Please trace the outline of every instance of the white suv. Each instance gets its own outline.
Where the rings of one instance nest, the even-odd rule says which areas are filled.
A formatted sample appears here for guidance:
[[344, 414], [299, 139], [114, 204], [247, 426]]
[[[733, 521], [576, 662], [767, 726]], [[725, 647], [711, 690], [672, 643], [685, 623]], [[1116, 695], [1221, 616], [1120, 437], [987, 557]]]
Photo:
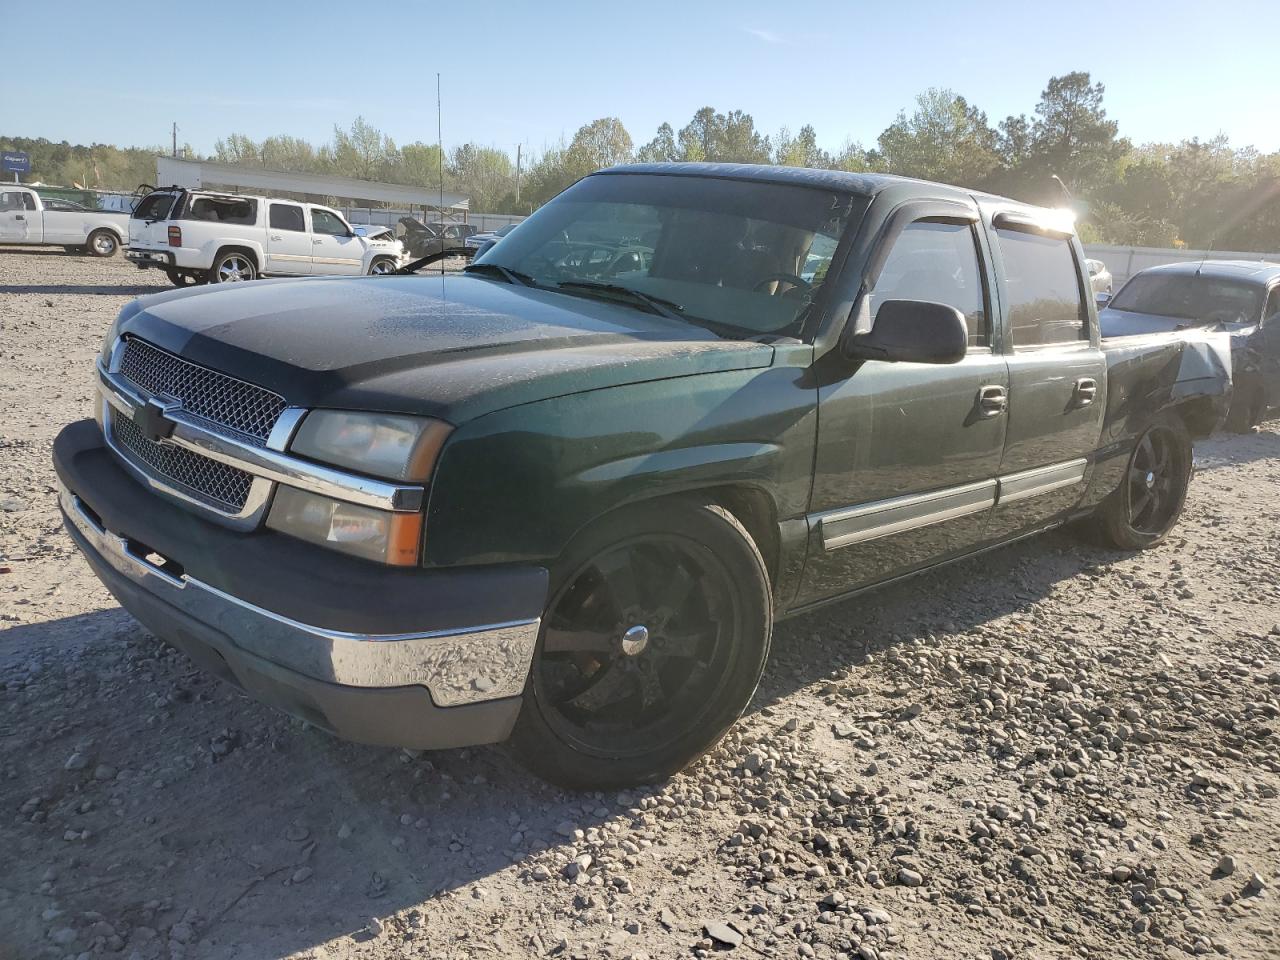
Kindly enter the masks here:
[[141, 268], [162, 269], [174, 284], [252, 280], [261, 276], [355, 275], [392, 273], [408, 260], [403, 245], [396, 239], [368, 239], [334, 210], [317, 205], [288, 200], [171, 188], [154, 192], [141, 199], [130, 218], [127, 258]]

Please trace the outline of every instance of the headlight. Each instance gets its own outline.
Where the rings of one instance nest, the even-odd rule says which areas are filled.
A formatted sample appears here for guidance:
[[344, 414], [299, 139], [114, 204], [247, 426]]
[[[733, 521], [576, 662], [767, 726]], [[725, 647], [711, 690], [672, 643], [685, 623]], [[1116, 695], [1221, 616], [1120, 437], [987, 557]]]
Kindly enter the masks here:
[[279, 486], [267, 522], [267, 526], [296, 537], [346, 553], [387, 564], [411, 566], [417, 564], [422, 527], [422, 513], [394, 513], [346, 503], [286, 486]]
[[[330, 465], [395, 481], [424, 483], [430, 478], [437, 456], [452, 427], [441, 421], [405, 415], [319, 410], [307, 414], [290, 445], [290, 451]], [[392, 565], [413, 565], [418, 562], [424, 514], [391, 512], [347, 503], [283, 485], [277, 489], [266, 525], [287, 534], [349, 554]]]
[[307, 415], [290, 446], [291, 451], [324, 463], [387, 479], [423, 482], [429, 479], [436, 458], [452, 427], [441, 421], [403, 415], [317, 410]]

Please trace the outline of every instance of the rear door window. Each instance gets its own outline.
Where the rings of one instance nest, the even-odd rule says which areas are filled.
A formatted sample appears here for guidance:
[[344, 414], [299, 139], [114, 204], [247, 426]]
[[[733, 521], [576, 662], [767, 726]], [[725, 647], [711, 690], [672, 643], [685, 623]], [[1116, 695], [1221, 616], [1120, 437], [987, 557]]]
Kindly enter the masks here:
[[272, 203], [269, 210], [270, 226], [273, 229], [298, 232], [306, 232], [305, 220], [302, 208], [295, 204]]
[[1068, 238], [999, 227], [996, 231], [1005, 273], [1004, 281], [1014, 347], [1080, 342], [1088, 340], [1088, 318], [1073, 250]]
[[168, 193], [152, 193], [142, 198], [134, 210], [132, 216], [136, 219], [154, 221], [167, 219], [175, 199], [175, 195]]

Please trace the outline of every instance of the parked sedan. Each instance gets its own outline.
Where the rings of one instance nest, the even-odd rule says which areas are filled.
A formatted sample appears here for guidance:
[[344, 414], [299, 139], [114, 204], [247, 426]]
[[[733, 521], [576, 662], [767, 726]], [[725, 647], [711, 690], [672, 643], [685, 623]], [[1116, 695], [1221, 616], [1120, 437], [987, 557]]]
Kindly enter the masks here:
[[1113, 278], [1106, 266], [1101, 260], [1087, 259], [1086, 264], [1092, 290], [1094, 294], [1103, 293], [1110, 295], [1113, 289]]
[[1099, 314], [1103, 337], [1136, 336], [1191, 328], [1218, 329], [1230, 338], [1233, 394], [1227, 426], [1237, 432], [1246, 432], [1280, 407], [1280, 264], [1250, 261], [1204, 261], [1159, 265], [1142, 271], [1130, 279]]

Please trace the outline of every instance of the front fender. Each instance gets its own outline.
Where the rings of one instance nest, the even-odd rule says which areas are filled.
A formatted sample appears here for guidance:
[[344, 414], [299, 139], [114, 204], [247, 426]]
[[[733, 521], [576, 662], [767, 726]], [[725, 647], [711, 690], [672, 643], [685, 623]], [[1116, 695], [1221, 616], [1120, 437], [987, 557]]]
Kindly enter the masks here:
[[759, 490], [771, 500], [778, 521], [805, 515], [809, 498], [816, 427], [816, 389], [805, 384], [801, 367], [777, 367], [696, 375], [615, 387], [549, 399], [491, 413], [456, 429], [442, 453], [429, 494], [425, 556], [428, 566], [553, 561], [578, 531], [601, 516], [627, 504], [666, 495], [726, 486]]

